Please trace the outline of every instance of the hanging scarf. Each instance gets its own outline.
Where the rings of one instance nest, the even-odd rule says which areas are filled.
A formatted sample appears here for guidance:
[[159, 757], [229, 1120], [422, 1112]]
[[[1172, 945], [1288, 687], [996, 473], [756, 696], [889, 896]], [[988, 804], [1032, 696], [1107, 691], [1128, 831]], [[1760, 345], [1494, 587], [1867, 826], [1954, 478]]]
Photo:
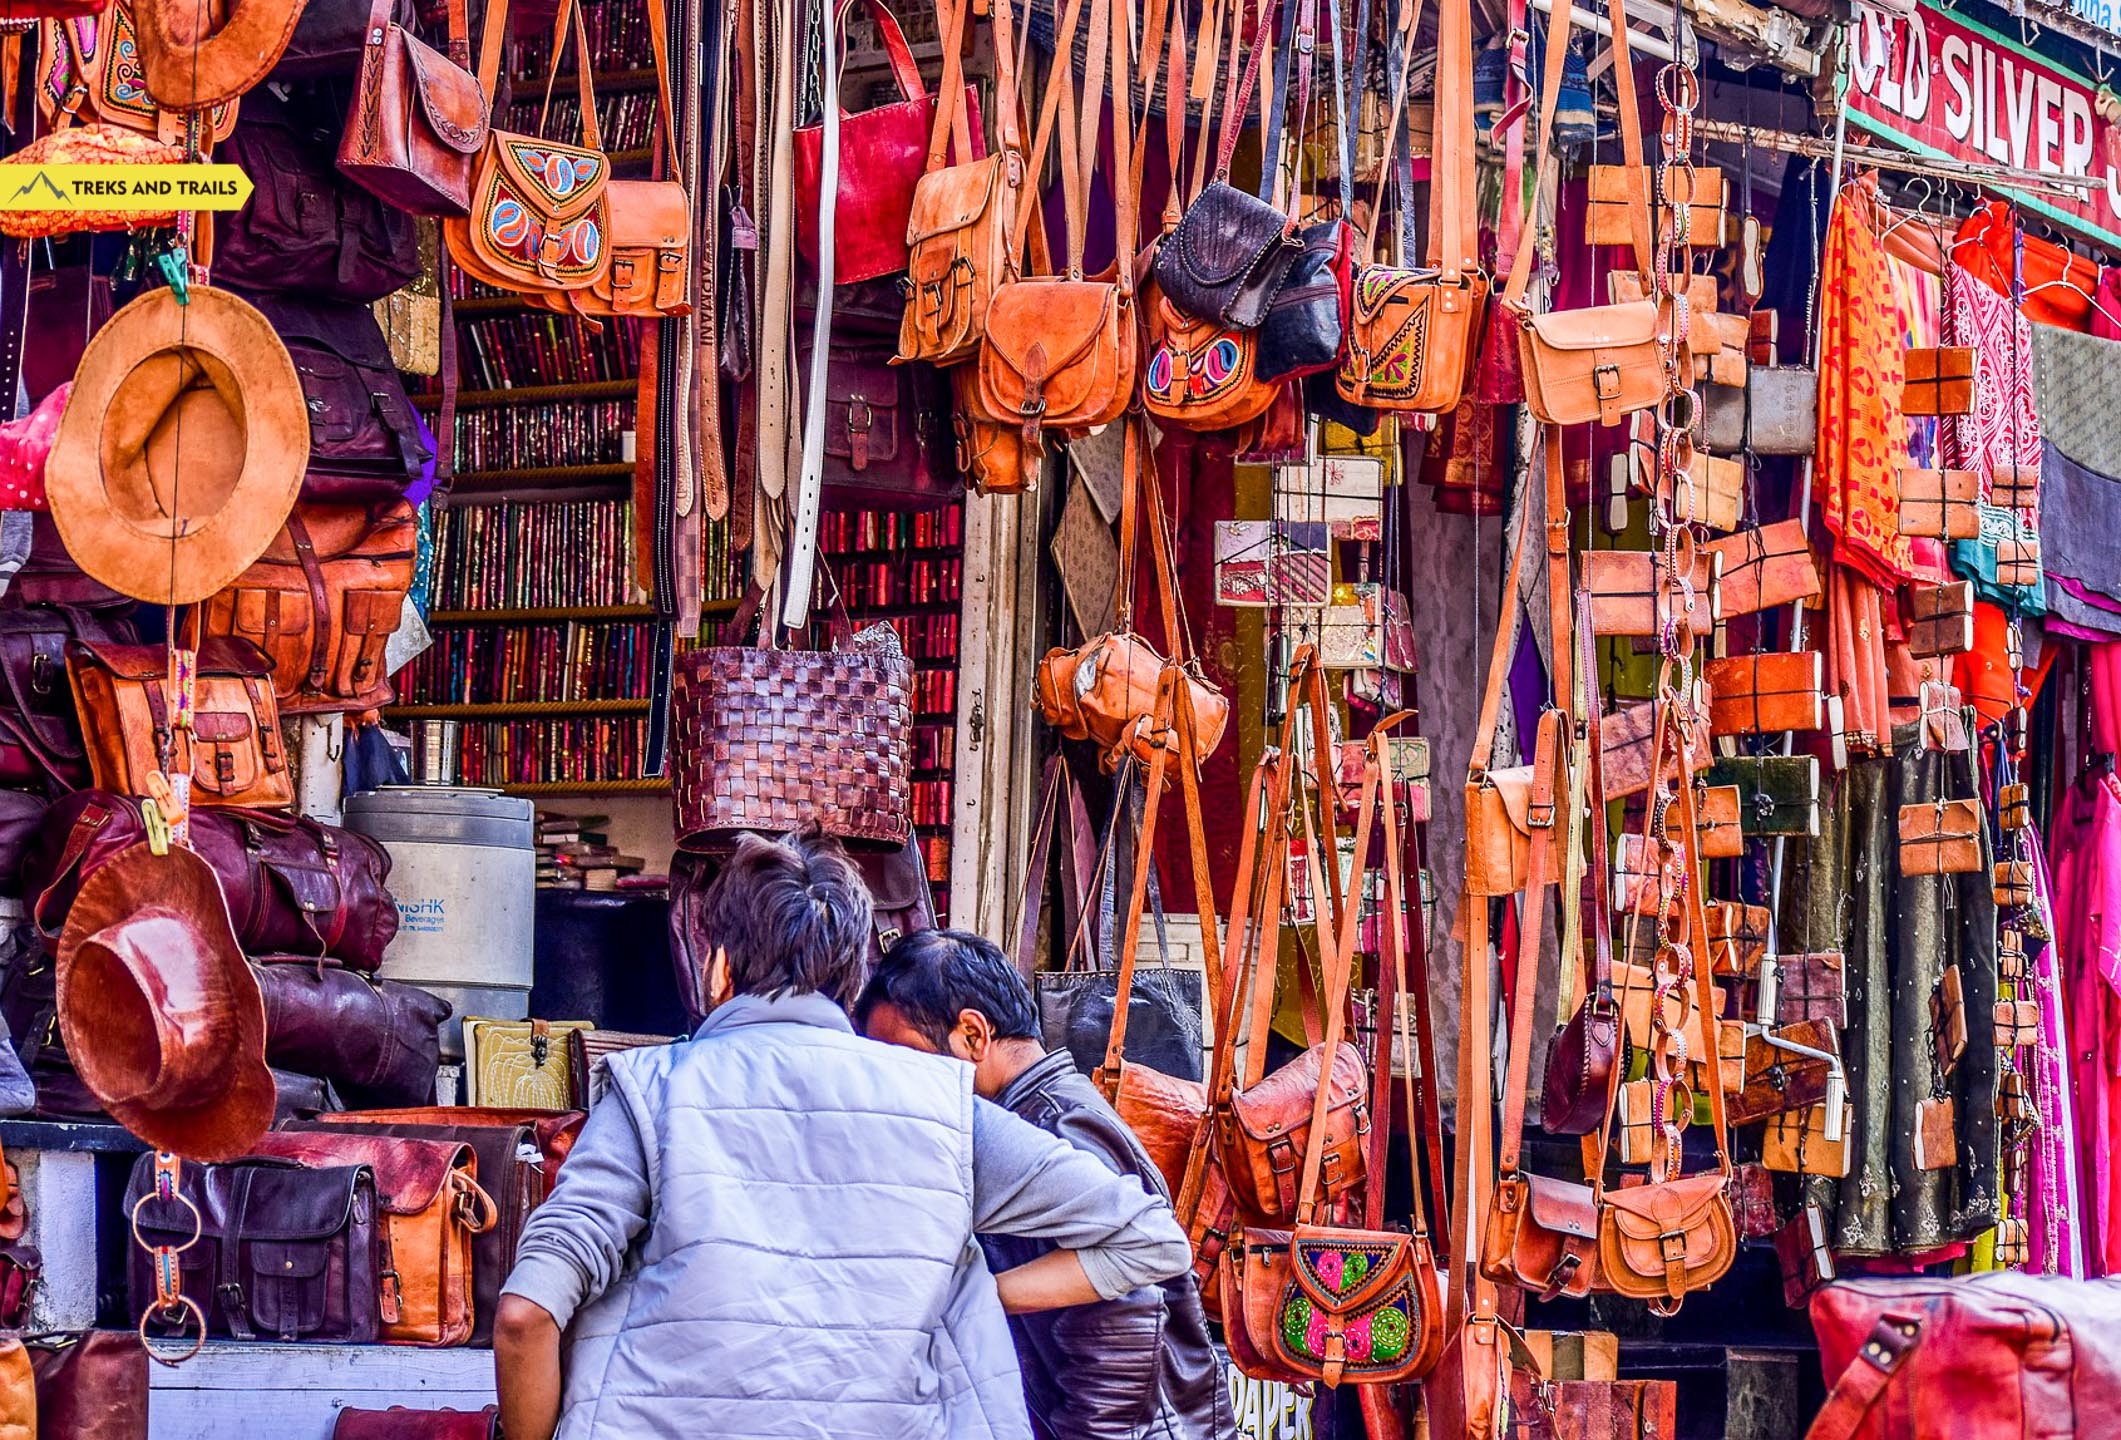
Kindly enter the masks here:
[[1869, 221], [1872, 207], [1861, 190], [1845, 190], [1833, 211], [1822, 256], [1820, 384], [1814, 485], [1826, 524], [1835, 541], [1835, 558], [1886, 590], [1918, 573], [1911, 545], [1898, 531], [1898, 473], [1907, 462], [1907, 434], [1901, 402], [1905, 383], [1904, 331], [1890, 265]]

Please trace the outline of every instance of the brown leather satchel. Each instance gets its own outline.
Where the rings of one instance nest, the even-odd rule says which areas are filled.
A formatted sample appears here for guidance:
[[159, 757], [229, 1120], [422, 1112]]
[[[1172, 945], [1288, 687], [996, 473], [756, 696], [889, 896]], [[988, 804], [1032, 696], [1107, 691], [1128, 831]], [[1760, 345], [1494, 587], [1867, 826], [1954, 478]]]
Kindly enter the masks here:
[[438, 52], [395, 21], [396, 0], [373, 0], [358, 74], [338, 153], [338, 169], [349, 179], [400, 210], [419, 215], [462, 216], [468, 213], [475, 157], [486, 141], [489, 117], [487, 98], [471, 73], [464, 0], [447, 0], [447, 54]]
[[1750, 654], [1707, 660], [1701, 670], [1710, 693], [1709, 724], [1714, 735], [1766, 734], [1821, 729], [1825, 724], [1823, 657], [1819, 651], [1799, 651]]
[[1009, 0], [997, 0], [992, 9], [996, 63], [996, 109], [1000, 148], [981, 158], [948, 166], [948, 142], [958, 112], [963, 110], [962, 34], [970, 4], [956, 5], [943, 49], [944, 72], [931, 131], [925, 172], [913, 192], [906, 234], [909, 256], [901, 288], [907, 300], [898, 343], [898, 359], [950, 366], [977, 354], [989, 302], [997, 287], [1017, 277], [1019, 254], [1011, 245], [1024, 195], [1026, 169], [1019, 123], [1020, 105]]
[[1909, 417], [1963, 415], [1973, 412], [1977, 390], [1975, 349], [1962, 346], [1938, 347], [1910, 347], [1905, 353], [1905, 384], [1902, 397], [1902, 412]]
[[[1097, 138], [1109, 68], [1113, 93], [1127, 95], [1130, 85], [1125, 6], [1095, 0], [1089, 40], [1089, 64], [1080, 119], [1079, 170], [1065, 187], [1068, 239], [1067, 265], [1064, 274], [1020, 277], [997, 287], [989, 302], [978, 365], [976, 419], [1017, 425], [1025, 451], [1038, 450], [1045, 431], [1074, 436], [1119, 418], [1134, 398], [1139, 352], [1135, 306], [1136, 197], [1129, 183], [1131, 127], [1122, 122], [1113, 127], [1117, 252], [1111, 279], [1084, 276], [1088, 196], [1100, 147]], [[1065, 124], [1077, 122], [1072, 71], [1056, 71], [1048, 84], [1029, 173], [1038, 174], [1060, 100], [1067, 99]], [[1071, 57], [1082, 0], [1071, 0], [1057, 37], [1057, 54]], [[1010, 253], [1020, 253], [1035, 206], [1020, 207]]]
[[207, 639], [197, 650], [194, 711], [189, 729], [173, 729], [170, 656], [163, 647], [70, 641], [67, 650], [67, 668], [84, 731], [95, 788], [136, 796], [149, 794], [148, 778], [159, 770], [192, 774], [194, 805], [278, 807], [293, 803], [292, 776], [281, 736], [268, 656], [246, 640]]
[[1973, 799], [1941, 800], [1900, 806], [1898, 817], [1900, 871], [1903, 875], [1914, 876], [1979, 872], [1983, 866], [1983, 841], [1979, 800]]
[[[1518, 247], [1502, 302], [1517, 318], [1526, 403], [1536, 417], [1549, 425], [1618, 424], [1627, 414], [1661, 404], [1669, 390], [1668, 348], [1671, 307], [1648, 299], [1533, 316], [1525, 305], [1534, 246], [1528, 239]], [[1656, 272], [1640, 122], [1625, 26], [1615, 26], [1613, 55], [1625, 165], [1644, 179], [1629, 187], [1628, 219], [1638, 272], [1646, 276]], [[1549, 140], [1567, 47], [1553, 46], [1547, 52], [1535, 167], [1543, 181], [1554, 156]]]
[[1943, 540], [1968, 540], [1979, 538], [1980, 477], [1975, 471], [1959, 469], [1935, 469], [1904, 465], [1898, 473], [1898, 530], [1899, 534]]
[[468, 1144], [342, 1131], [268, 1134], [256, 1142], [255, 1152], [316, 1168], [361, 1165], [373, 1171], [382, 1223], [383, 1260], [378, 1298], [383, 1342], [433, 1347], [462, 1345], [470, 1338], [473, 1315], [471, 1252], [474, 1238], [489, 1231], [499, 1220], [494, 1202], [477, 1183], [476, 1155]]
[[254, 644], [273, 661], [273, 687], [282, 714], [368, 711], [390, 703], [393, 693], [385, 665], [387, 642], [396, 629], [413, 578], [418, 520], [411, 506], [400, 502], [376, 515], [365, 507], [300, 505], [291, 512], [281, 532], [241, 577], [205, 603], [205, 634], [232, 637]]
[[1737, 1238], [1727, 1187], [1729, 1176], [1721, 1170], [1605, 1192], [1601, 1204], [1599, 1249], [1602, 1281], [1613, 1293], [1652, 1302], [1653, 1306], [1671, 1306], [1693, 1290], [1704, 1288], [1727, 1273], [1737, 1255]]

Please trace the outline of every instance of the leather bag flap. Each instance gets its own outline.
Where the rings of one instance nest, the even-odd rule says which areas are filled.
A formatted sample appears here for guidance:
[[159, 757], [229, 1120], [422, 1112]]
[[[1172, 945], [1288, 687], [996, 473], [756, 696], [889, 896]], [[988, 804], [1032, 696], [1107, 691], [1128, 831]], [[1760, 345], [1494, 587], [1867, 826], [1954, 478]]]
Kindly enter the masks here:
[[198, 739], [209, 744], [224, 743], [236, 743], [249, 739], [255, 728], [254, 717], [246, 712], [201, 710], [194, 713], [193, 732]]
[[1657, 304], [1645, 301], [1554, 312], [1526, 317], [1525, 322], [1543, 346], [1553, 350], [1570, 351], [1630, 348], [1657, 342], [1661, 318]]
[[581, 217], [605, 199], [610, 173], [609, 158], [601, 151], [550, 142], [520, 134], [501, 132], [494, 136], [493, 154], [513, 196], [547, 229], [565, 225]]
[[486, 140], [489, 116], [488, 104], [474, 76], [400, 28], [397, 33], [409, 61], [422, 112], [430, 131], [445, 147], [465, 155], [477, 150]]
[[1689, 1270], [1709, 1265], [1725, 1247], [1724, 1237], [1732, 1234], [1725, 1194], [1725, 1176], [1712, 1172], [1668, 1182], [1608, 1191], [1604, 1197], [1625, 1266], [1634, 1275], [1663, 1278], [1667, 1273], [1664, 1236], [1684, 1236], [1684, 1263]]
[[[910, 249], [934, 237], [970, 227], [986, 212], [1000, 184], [1009, 157], [997, 154], [975, 162], [950, 167], [925, 175], [915, 191], [908, 219], [907, 242]], [[944, 254], [934, 262], [948, 265], [955, 258]], [[918, 279], [938, 278], [924, 275]]]
[[1522, 834], [1529, 835], [1532, 828], [1529, 815], [1537, 768], [1530, 765], [1488, 771], [1488, 777], [1494, 786], [1513, 825]]
[[999, 287], [990, 301], [981, 364], [984, 372], [991, 356], [1020, 377], [1044, 379], [1066, 368], [1105, 336], [1108, 315], [1118, 293], [1113, 285], [1094, 281], [1034, 280]]
[[1412, 1236], [1397, 1232], [1314, 1227], [1296, 1229], [1291, 1240], [1291, 1268], [1298, 1286], [1314, 1304], [1332, 1311], [1343, 1312], [1368, 1306], [1397, 1285], [1402, 1285], [1411, 1262]]
[[278, 884], [293, 904], [306, 915], [327, 916], [337, 911], [341, 902], [341, 889], [337, 877], [328, 870], [293, 863], [268, 856], [262, 859], [263, 868]]
[[1597, 1227], [1597, 1204], [1589, 1186], [1538, 1175], [1525, 1175], [1527, 1213], [1540, 1230], [1587, 1240], [1595, 1240]]
[[1160, 272], [1168, 259], [1181, 275], [1204, 287], [1223, 287], [1252, 273], [1283, 241], [1288, 232], [1288, 219], [1268, 202], [1221, 181], [1211, 184], [1191, 205], [1159, 249], [1157, 267]]
[[683, 247], [690, 229], [689, 202], [683, 186], [673, 181], [639, 180], [612, 180], [607, 187], [610, 227], [608, 240], [613, 249], [675, 249]]

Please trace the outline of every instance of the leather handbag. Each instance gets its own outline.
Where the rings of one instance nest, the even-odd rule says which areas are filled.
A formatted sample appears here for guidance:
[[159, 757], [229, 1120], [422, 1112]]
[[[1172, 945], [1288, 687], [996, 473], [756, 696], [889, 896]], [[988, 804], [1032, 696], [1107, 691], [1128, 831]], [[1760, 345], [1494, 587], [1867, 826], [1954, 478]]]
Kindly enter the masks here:
[[194, 804], [278, 807], [292, 804], [294, 788], [271, 682], [272, 663], [256, 646], [242, 640], [208, 639], [197, 649], [195, 709], [189, 729], [172, 728], [170, 659], [164, 647], [69, 641], [65, 661], [81, 720], [96, 788], [141, 796], [167, 753], [171, 769], [192, 774]]
[[129, 1248], [130, 1314], [142, 1318], [145, 1333], [171, 1335], [196, 1322], [153, 1314], [156, 1290], [150, 1246], [176, 1247], [183, 1289], [204, 1311], [209, 1334], [242, 1340], [374, 1345], [381, 1334], [382, 1233], [374, 1171], [362, 1164], [310, 1169], [284, 1160], [258, 1159], [181, 1167], [176, 1201], [155, 1196], [155, 1155], [142, 1154], [133, 1166], [124, 1201], [142, 1243]]
[[88, 758], [70, 688], [64, 681], [65, 646], [73, 639], [129, 644], [135, 638], [131, 624], [88, 609], [63, 605], [0, 609], [0, 711], [0, 783], [13, 788], [67, 791], [89, 784]]
[[1905, 353], [1902, 412], [1910, 417], [1966, 415], [1974, 411], [1977, 391], [1976, 352], [1972, 347], [1948, 346], [1940, 347], [1910, 347]]
[[[939, 107], [937, 97], [929, 95], [898, 22], [883, 0], [865, 0], [901, 98], [895, 103], [857, 113], [842, 111], [838, 118], [839, 180], [834, 199], [833, 284], [845, 286], [907, 269], [909, 225], [916, 189], [929, 167], [930, 140]], [[804, 269], [815, 275], [820, 254], [818, 224], [823, 171], [824, 132], [821, 124], [794, 131], [796, 246]], [[946, 56], [946, 86], [953, 74], [960, 77], [956, 103], [947, 117], [961, 164], [981, 159], [983, 130], [974, 87], [961, 82], [963, 61]], [[855, 0], [839, 0], [835, 7], [837, 36]]]
[[363, 1133], [354, 1129], [301, 1133], [267, 1133], [254, 1147], [257, 1154], [317, 1169], [363, 1166], [373, 1175], [381, 1218], [380, 1339], [387, 1343], [433, 1347], [462, 1346], [470, 1337], [472, 1322], [471, 1248], [475, 1237], [491, 1229], [499, 1220], [495, 1202], [478, 1186], [476, 1153], [466, 1144]]
[[586, 1098], [575, 1095], [569, 1036], [572, 1031], [595, 1028], [586, 1022], [542, 1020], [512, 1021], [466, 1017], [464, 1021], [465, 1091], [468, 1104], [519, 1110], [569, 1111], [583, 1104]]
[[1718, 594], [1721, 618], [1728, 619], [1817, 599], [1824, 593], [1822, 575], [1800, 521], [1794, 519], [1743, 530], [1701, 545], [1703, 554], [1717, 557], [1720, 564]]
[[302, 388], [310, 426], [310, 459], [302, 480], [301, 499], [312, 504], [385, 506], [396, 502], [430, 470], [436, 457], [421, 427], [373, 310], [368, 305], [314, 300], [291, 294], [259, 292], [244, 295], [263, 312], [287, 347]]
[[[1535, 244], [1520, 243], [1501, 303], [1519, 319], [1519, 347], [1527, 404], [1536, 418], [1549, 425], [1618, 424], [1626, 415], [1661, 404], [1668, 392], [1671, 307], [1649, 299], [1538, 315], [1530, 314], [1525, 301]], [[1629, 188], [1628, 216], [1637, 271], [1646, 276], [1656, 273], [1641, 130], [1626, 27], [1615, 27], [1613, 53], [1625, 167], [1645, 178]], [[1555, 152], [1549, 141], [1568, 46], [1547, 46], [1535, 166], [1543, 183]]]
[[2090, 1440], [2105, 1433], [2121, 1400], [2121, 1281], [2072, 1279], [2001, 1271], [1967, 1276], [1856, 1279], [1827, 1285], [1812, 1296], [1809, 1309], [1830, 1391], [1809, 1432], [1810, 1440], [1946, 1440], [1971, 1435], [2037, 1440]]
[[[1019, 209], [1025, 204], [1025, 162], [1019, 123], [1020, 106], [1009, 0], [996, 0], [991, 9], [996, 63], [996, 108], [1000, 147], [995, 153], [950, 164], [947, 144], [960, 115], [971, 116], [962, 76], [962, 33], [970, 5], [956, 5], [944, 47], [944, 75], [928, 137], [923, 173], [912, 192], [905, 230], [905, 308], [899, 334], [898, 359], [950, 366], [977, 354], [989, 303], [996, 288], [1016, 277], [1020, 255], [1012, 246]], [[835, 233], [836, 270], [839, 266], [846, 227]]]
[[1974, 799], [1942, 800], [1900, 806], [1898, 814], [1898, 849], [1901, 874], [1910, 876], [1973, 873], [1983, 869], [1985, 848], [1979, 801]]
[[471, 71], [464, 0], [447, 0], [447, 53], [429, 46], [395, 18], [396, 0], [372, 0], [352, 102], [348, 108], [337, 161], [341, 174], [390, 205], [413, 215], [460, 216], [468, 214], [475, 157], [485, 142], [490, 117], [487, 100]]
[[[174, 143], [182, 139], [187, 117], [160, 106], [145, 86], [138, 62], [138, 40], [129, 0], [112, 0], [79, 10], [52, 10], [39, 23], [37, 102], [42, 119], [54, 131], [79, 123], [101, 122], [137, 131]], [[209, 152], [213, 144], [226, 140], [238, 117], [239, 101], [230, 100], [211, 107], [202, 148]]]
[[[191, 816], [191, 846], [216, 871], [240, 942], [249, 954], [327, 956], [364, 971], [377, 969], [400, 921], [387, 887], [391, 857], [379, 842], [360, 834], [271, 810], [230, 808], [196, 809]], [[30, 902], [30, 917], [48, 939], [57, 940], [80, 884], [105, 862], [147, 838], [139, 800], [105, 791], [84, 789], [58, 801], [23, 860], [23, 892]]]
[[[1067, 738], [1091, 740], [1098, 746], [1108, 771], [1127, 753], [1146, 763], [1158, 748], [1175, 746], [1173, 732], [1156, 728], [1152, 722], [1159, 678], [1168, 664], [1143, 638], [1131, 633], [1107, 633], [1070, 650], [1051, 650], [1041, 662], [1037, 678], [1037, 701], [1041, 717]], [[1230, 701], [1203, 676], [1187, 674], [1203, 755], [1214, 753], [1226, 729]]]
[[[1099, 149], [1096, 134], [1109, 77], [1113, 93], [1129, 93], [1125, 6], [1099, 6], [1110, 11], [1111, 35], [1091, 34], [1078, 170], [1064, 187], [1068, 247], [1064, 274], [1021, 276], [997, 288], [990, 300], [979, 358], [973, 415], [976, 420], [1017, 426], [1024, 454], [1040, 450], [1045, 432], [1071, 437], [1118, 419], [1134, 399], [1139, 359], [1134, 287], [1137, 194], [1131, 184], [1130, 127], [1123, 122], [1113, 126], [1116, 252], [1111, 278], [1086, 278], [1084, 267], [1088, 197]], [[1069, 113], [1063, 123], [1077, 123], [1071, 60], [1048, 84], [1028, 173], [1038, 175], [1062, 99]], [[1070, 0], [1056, 39], [1056, 53], [1072, 57], [1082, 0]], [[1020, 207], [1011, 252], [1019, 253], [1035, 206]]]
[[1713, 735], [1753, 735], [1822, 729], [1825, 725], [1823, 657], [1818, 651], [1747, 654], [1707, 660], [1702, 666], [1702, 677], [1710, 692], [1709, 721]]
[[[468, 217], [445, 217], [440, 224], [453, 261], [474, 280], [525, 296], [586, 289], [604, 279], [611, 261], [611, 161], [602, 149], [585, 28], [574, 0], [562, 0], [555, 33], [550, 73], [557, 75], [571, 19], [575, 41], [581, 141], [572, 145], [491, 127], [475, 161]], [[480, 89], [492, 110], [506, 33], [508, 0], [489, 0], [478, 70]]]
[[[715, 836], [741, 830], [785, 833], [813, 820], [838, 837], [898, 845], [911, 837], [912, 666], [887, 628], [888, 645], [806, 651], [730, 646], [700, 648], [678, 656], [673, 708], [678, 771], [673, 791], [678, 842], [682, 848], [710, 848]], [[761, 714], [775, 717], [771, 728], [758, 724]]]
[[382, 1410], [360, 1409], [348, 1406], [338, 1410], [330, 1440], [501, 1440], [498, 1405], [475, 1411], [447, 1409], [425, 1410], [394, 1406]]
[[337, 1112], [282, 1124], [279, 1129], [290, 1132], [366, 1133], [469, 1145], [477, 1160], [476, 1178], [499, 1212], [496, 1224], [471, 1239], [472, 1323], [469, 1345], [479, 1348], [490, 1344], [500, 1289], [514, 1265], [518, 1238], [532, 1211], [551, 1193], [566, 1155], [585, 1118], [580, 1113], [508, 1112], [465, 1105]]
[[263, 957], [255, 965], [266, 1008], [266, 1057], [272, 1066], [324, 1079], [353, 1108], [433, 1103], [439, 1062], [439, 1027], [452, 1011], [448, 1002], [417, 986], [371, 977], [315, 957]]
[[205, 634], [232, 637], [254, 644], [272, 660], [273, 687], [282, 714], [370, 711], [390, 702], [394, 693], [385, 669], [387, 642], [397, 627], [413, 577], [418, 519], [410, 506], [400, 501], [377, 514], [358, 506], [297, 505], [270, 546], [234, 583], [205, 602]]
[[1143, 290], [1141, 310], [1146, 334], [1140, 376], [1143, 406], [1161, 424], [1200, 431], [1229, 429], [1249, 423], [1266, 412], [1282, 389], [1257, 375], [1258, 336], [1235, 329], [1220, 321], [1195, 319], [1182, 311], [1152, 282]]
[[[835, 335], [829, 346], [824, 384], [823, 491], [828, 505], [856, 508], [904, 509], [947, 505], [963, 494], [963, 486], [952, 469], [952, 447], [944, 422], [948, 407], [936, 371], [923, 364], [894, 364], [892, 344], [859, 336]], [[799, 373], [810, 374], [812, 349], [805, 321], [799, 317], [796, 355]]]
[[[1378, 263], [1377, 234], [1386, 175], [1394, 177], [1402, 217], [1410, 210], [1403, 169], [1391, 163], [1403, 125], [1390, 124], [1369, 229], [1362, 242], [1350, 300], [1346, 343], [1334, 384], [1340, 399], [1359, 406], [1437, 414], [1453, 410], [1468, 387], [1486, 322], [1491, 279], [1480, 266], [1477, 239], [1471, 17], [1448, 5], [1439, 14], [1433, 104], [1438, 126], [1450, 126], [1448, 149], [1440, 144], [1432, 166], [1426, 267]], [[1416, 27], [1409, 26], [1403, 44], [1387, 52], [1395, 94], [1394, 117], [1404, 112]]]
[[332, 98], [303, 87], [282, 98], [264, 88], [245, 99], [244, 120], [221, 149], [220, 159], [241, 166], [256, 188], [248, 204], [216, 226], [213, 265], [214, 282], [241, 290], [247, 298], [264, 291], [299, 296], [306, 302], [338, 301], [363, 307], [416, 281], [422, 274], [415, 218], [351, 183], [337, 171], [334, 154], [343, 118]]
[[148, 1440], [149, 1362], [145, 1344], [130, 1330], [91, 1330], [74, 1333], [40, 1334], [27, 1339], [36, 1392], [37, 1434], [47, 1440]]

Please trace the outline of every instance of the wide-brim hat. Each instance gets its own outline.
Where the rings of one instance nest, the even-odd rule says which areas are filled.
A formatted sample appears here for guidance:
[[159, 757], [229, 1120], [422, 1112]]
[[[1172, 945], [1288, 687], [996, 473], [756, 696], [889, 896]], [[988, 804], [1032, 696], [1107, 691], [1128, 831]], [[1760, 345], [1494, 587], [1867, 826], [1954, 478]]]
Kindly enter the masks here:
[[161, 856], [139, 843], [97, 868], [80, 887], [57, 946], [56, 971], [58, 1019], [69, 1057], [83, 1082], [118, 1122], [150, 1145], [205, 1163], [241, 1157], [269, 1127], [275, 1114], [275, 1086], [265, 1058], [266, 1020], [262, 993], [237, 941], [219, 880], [209, 864], [190, 850], [174, 846]]
[[286, 51], [305, 6], [301, 0], [136, 0], [131, 9], [142, 74], [148, 92], [162, 108], [181, 112], [204, 109], [235, 99], [265, 80]]
[[82, 356], [46, 469], [47, 502], [68, 551], [84, 572], [134, 599], [166, 605], [199, 603], [224, 588], [264, 552], [291, 512], [308, 465], [311, 427], [300, 381], [286, 347], [258, 309], [226, 291], [194, 285], [185, 304], [168, 287], [151, 291], [124, 307], [91, 339]]

